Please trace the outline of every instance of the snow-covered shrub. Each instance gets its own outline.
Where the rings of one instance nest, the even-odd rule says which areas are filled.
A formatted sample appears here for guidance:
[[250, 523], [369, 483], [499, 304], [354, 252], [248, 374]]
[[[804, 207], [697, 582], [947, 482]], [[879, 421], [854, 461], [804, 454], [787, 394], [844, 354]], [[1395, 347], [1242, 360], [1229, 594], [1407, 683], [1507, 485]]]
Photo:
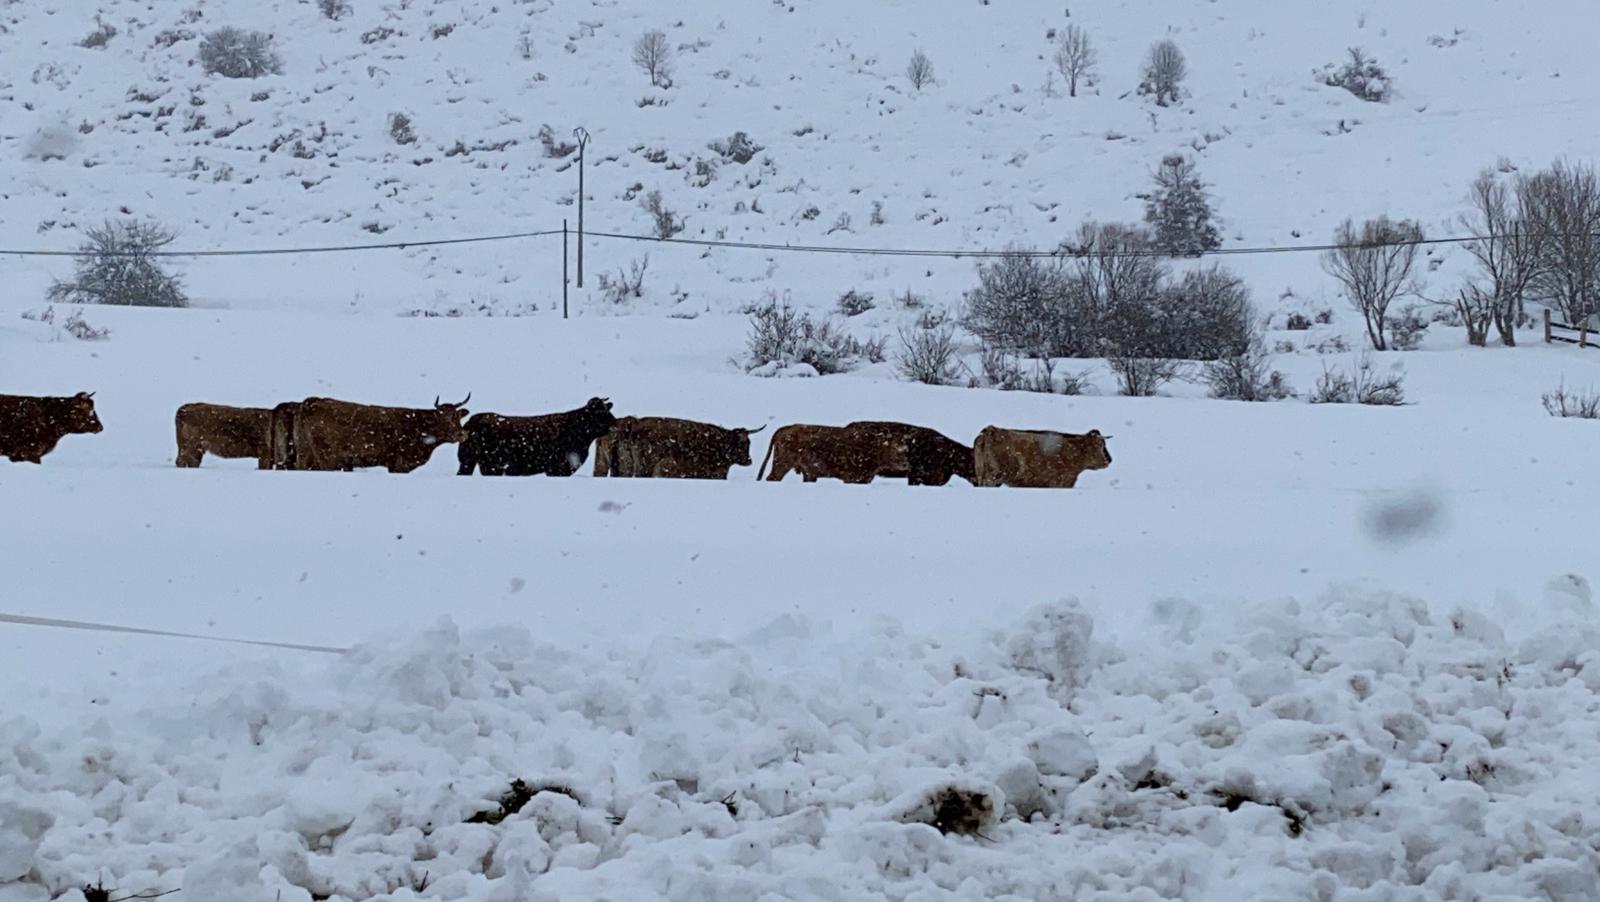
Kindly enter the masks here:
[[1415, 306], [1405, 308], [1398, 316], [1389, 316], [1388, 323], [1391, 345], [1395, 350], [1404, 351], [1416, 350], [1420, 345], [1429, 327], [1428, 321], [1424, 320]]
[[1311, 320], [1302, 313], [1296, 311], [1290, 313], [1285, 320], [1284, 329], [1291, 331], [1305, 331], [1310, 329], [1312, 325]]
[[538, 139], [544, 149], [545, 156], [551, 158], [565, 158], [578, 150], [577, 144], [569, 141], [556, 139], [554, 130], [550, 125], [546, 124], [541, 126], [537, 134]]
[[1169, 358], [1147, 357], [1126, 353], [1116, 353], [1107, 358], [1108, 366], [1117, 379], [1119, 394], [1131, 397], [1148, 397], [1156, 395], [1160, 388], [1183, 375], [1188, 369], [1183, 361]]
[[998, 348], [984, 346], [979, 357], [983, 376], [981, 384], [1003, 391], [1022, 391], [1047, 394], [1056, 393], [1071, 396], [1082, 395], [1088, 387], [1089, 381], [1086, 373], [1064, 372], [1059, 384], [1055, 376], [1055, 362], [1047, 357], [1037, 358], [1030, 369], [1025, 370], [1022, 361], [1015, 355]]
[[757, 144], [743, 131], [735, 131], [726, 141], [714, 141], [708, 145], [710, 149], [717, 153], [726, 160], [741, 164], [748, 164], [763, 148]]
[[1324, 84], [1345, 89], [1362, 100], [1370, 102], [1385, 102], [1392, 94], [1392, 81], [1384, 69], [1361, 48], [1352, 46], [1348, 50], [1349, 58], [1342, 66], [1330, 64], [1319, 70], [1318, 77]]
[[1183, 54], [1174, 41], [1165, 38], [1151, 46], [1141, 73], [1141, 80], [1138, 87], [1138, 94], [1152, 96], [1158, 106], [1167, 106], [1177, 102], [1182, 96], [1182, 82], [1187, 76], [1187, 65]]
[[99, 341], [107, 339], [111, 330], [107, 327], [95, 327], [88, 323], [83, 316], [81, 310], [74, 310], [63, 323], [62, 328], [66, 333], [77, 339], [85, 341]]
[[1600, 393], [1591, 388], [1582, 394], [1567, 392], [1563, 381], [1556, 390], [1544, 393], [1541, 397], [1542, 405], [1551, 416], [1566, 418], [1600, 419]]
[[193, 31], [181, 28], [171, 28], [158, 31], [152, 39], [153, 46], [160, 48], [169, 48], [183, 41], [193, 40], [196, 36]]
[[397, 112], [390, 114], [388, 126], [391, 139], [397, 144], [406, 145], [416, 143], [417, 137], [413, 129], [411, 118], [404, 113]]
[[75, 130], [63, 124], [44, 127], [33, 133], [26, 142], [24, 153], [27, 158], [44, 161], [65, 159], [78, 148], [79, 139]]
[[531, 32], [527, 30], [523, 30], [518, 36], [515, 47], [519, 57], [524, 60], [532, 60], [535, 54], [535, 49], [534, 40]]
[[337, 20], [352, 13], [352, 6], [349, 0], [317, 0], [317, 7], [325, 17], [331, 20]]
[[1353, 369], [1348, 373], [1325, 366], [1323, 375], [1318, 378], [1315, 389], [1311, 397], [1311, 403], [1353, 403], [1378, 406], [1396, 406], [1404, 404], [1403, 373], [1397, 363], [1387, 374], [1378, 374], [1369, 352], [1364, 352], [1357, 360]]
[[1079, 81], [1084, 82], [1086, 86], [1092, 85], [1097, 57], [1086, 31], [1077, 25], [1069, 25], [1062, 36], [1054, 56], [1054, 62], [1057, 69], [1068, 84], [1070, 97], [1076, 97]]
[[848, 317], [853, 317], [874, 309], [874, 299], [871, 293], [849, 289], [838, 298], [837, 307], [839, 312]]
[[118, 30], [113, 26], [97, 18], [95, 28], [79, 42], [79, 46], [90, 49], [102, 49], [118, 34]]
[[601, 272], [598, 276], [598, 287], [604, 297], [613, 304], [619, 304], [630, 298], [642, 298], [642, 287], [649, 263], [649, 257], [647, 253], [640, 259], [630, 261], [629, 268], [625, 271], [619, 266], [616, 279], [612, 279], [608, 274]]
[[654, 235], [660, 239], [668, 239], [684, 230], [684, 221], [664, 205], [663, 197], [659, 190], [651, 190], [640, 202], [642, 208], [651, 216]]
[[931, 385], [950, 385], [958, 374], [958, 349], [953, 325], [945, 324], [932, 327], [919, 327], [909, 330], [902, 329], [899, 333], [900, 347], [896, 362], [900, 373], [910, 380]]
[[881, 338], [863, 342], [853, 336], [829, 318], [813, 319], [809, 313], [797, 313], [786, 300], [781, 301], [769, 291], [762, 301], [751, 310], [745, 369], [749, 371], [770, 367], [786, 367], [798, 364], [810, 365], [818, 374], [827, 375], [851, 370], [864, 363], [879, 363], [885, 359], [886, 340]]
[[661, 30], [651, 30], [640, 36], [635, 42], [632, 52], [632, 62], [648, 75], [652, 87], [668, 88], [672, 85], [671, 78], [673, 70], [673, 51], [666, 36]]
[[1351, 220], [1345, 220], [1335, 232], [1334, 249], [1323, 252], [1322, 265], [1325, 271], [1340, 282], [1350, 303], [1363, 315], [1370, 341], [1376, 350], [1386, 350], [1388, 346], [1386, 335], [1388, 307], [1400, 296], [1418, 291], [1413, 275], [1423, 233], [1418, 223], [1407, 220], [1395, 221], [1384, 216], [1364, 222], [1358, 231]]
[[1258, 340], [1242, 353], [1222, 358], [1205, 365], [1202, 376], [1213, 398], [1254, 402], [1283, 400], [1292, 394], [1281, 371], [1270, 369], [1268, 356]]
[[103, 226], [86, 228], [86, 239], [75, 258], [75, 274], [71, 279], [56, 281], [47, 290], [50, 301], [157, 307], [187, 307], [188, 302], [179, 277], [166, 271], [155, 254], [174, 240], [174, 235], [159, 223], [127, 220], [106, 222]]
[[921, 49], [917, 49], [913, 53], [906, 70], [907, 78], [915, 89], [919, 91], [934, 80], [934, 70], [930, 59]]
[[1165, 252], [1179, 256], [1195, 256], [1221, 246], [1220, 234], [1212, 221], [1213, 213], [1209, 199], [1193, 162], [1178, 153], [1165, 157], [1154, 175], [1155, 189], [1146, 197], [1145, 222], [1152, 230], [1156, 247]]
[[1074, 291], [1066, 268], [1058, 258], [1044, 258], [1021, 252], [978, 264], [978, 285], [966, 294], [963, 324], [988, 345], [1012, 351], [1067, 356], [1075, 349], [1081, 349], [1081, 343], [1075, 340], [1080, 312], [1074, 302]]
[[281, 61], [274, 48], [273, 38], [270, 34], [227, 26], [206, 34], [199, 47], [198, 57], [204, 72], [230, 78], [256, 78], [271, 74], [280, 74], [282, 70]]
[[1012, 669], [1040, 677], [1050, 683], [1051, 694], [1059, 700], [1085, 684], [1095, 664], [1095, 651], [1093, 641], [1093, 619], [1077, 599], [1067, 599], [1058, 603], [1038, 606], [1030, 610], [1013, 630], [1005, 644], [1006, 657]]

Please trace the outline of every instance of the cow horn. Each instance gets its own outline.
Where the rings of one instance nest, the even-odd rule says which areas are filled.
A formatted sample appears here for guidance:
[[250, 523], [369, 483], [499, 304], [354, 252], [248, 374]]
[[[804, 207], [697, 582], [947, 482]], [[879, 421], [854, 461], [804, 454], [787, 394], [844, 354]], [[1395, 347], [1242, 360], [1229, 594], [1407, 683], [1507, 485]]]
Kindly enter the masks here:
[[92, 399], [96, 393], [94, 391], [81, 393], [84, 398], [88, 399]]
[[472, 392], [471, 394], [470, 390], [468, 394], [461, 402], [451, 406], [457, 407], [461, 407], [467, 404], [470, 400]]
[[742, 428], [741, 431], [748, 435], [746, 436], [755, 434], [765, 429], [769, 424], [763, 424], [762, 426], [753, 429], [749, 428]]
[[434, 404], [436, 408], [441, 406], [440, 400], [440, 396], [436, 394], [436, 398]]

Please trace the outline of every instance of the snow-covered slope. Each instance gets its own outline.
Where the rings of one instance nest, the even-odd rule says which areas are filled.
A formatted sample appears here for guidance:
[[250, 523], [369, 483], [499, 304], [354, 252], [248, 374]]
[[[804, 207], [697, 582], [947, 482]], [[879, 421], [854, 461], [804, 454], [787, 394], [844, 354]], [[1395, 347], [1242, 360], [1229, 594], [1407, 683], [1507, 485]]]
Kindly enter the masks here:
[[[1085, 219], [1136, 220], [1150, 172], [1165, 153], [1194, 154], [1236, 247], [1323, 241], [1341, 218], [1389, 212], [1447, 233], [1471, 176], [1498, 161], [1527, 168], [1566, 153], [1589, 158], [1600, 133], [1586, 110], [1600, 73], [1582, 0], [1529, 4], [1500, 0], [1362, 6], [1265, 2], [961, 3], [712, 0], [668, 9], [655, 2], [353, 1], [351, 14], [333, 22], [309, 2], [237, 0], [160, 4], [113, 0], [98, 4], [13, 2], [1, 9], [3, 247], [71, 248], [78, 228], [114, 215], [152, 216], [181, 230], [184, 247], [292, 246], [526, 231], [576, 225], [574, 157], [548, 157], [540, 129], [564, 143], [578, 125], [591, 132], [586, 216], [590, 229], [649, 233], [637, 195], [656, 189], [688, 225], [682, 236], [791, 243], [948, 248], [1054, 245]], [[338, 309], [487, 300], [547, 305], [559, 291], [559, 242], [545, 241], [352, 256], [197, 262], [189, 271], [197, 295], [215, 302]], [[968, 261], [805, 256], [597, 242], [589, 249], [591, 274], [651, 253], [650, 301], [699, 307], [751, 301], [765, 287], [792, 291], [797, 304], [828, 303], [843, 288], [924, 292], [950, 302], [972, 281]], [[283, 75], [235, 80], [205, 75], [195, 61], [199, 36], [224, 24], [273, 32], [283, 59]], [[1087, 29], [1099, 52], [1099, 84], [1075, 98], [1045, 94], [1055, 32], [1072, 23]], [[1170, 35], [1189, 57], [1189, 98], [1164, 110], [1133, 93], [1147, 45]], [[1388, 104], [1368, 104], [1311, 76], [1358, 44], [1390, 70], [1398, 93]], [[1303, 295], [1324, 290], [1312, 255], [1239, 261], [1265, 302], [1289, 286]], [[677, 56], [673, 87], [656, 90], [628, 59], [634, 39], [654, 27], [666, 32]], [[7, 259], [9, 283], [36, 292], [66, 261]], [[747, 164], [727, 161], [708, 147], [742, 130], [763, 149]], [[903, 75], [913, 48], [926, 50], [938, 81], [916, 92]], [[98, 15], [119, 31], [104, 48], [78, 47]], [[402, 147], [389, 137], [389, 116], [409, 114], [418, 140]]]

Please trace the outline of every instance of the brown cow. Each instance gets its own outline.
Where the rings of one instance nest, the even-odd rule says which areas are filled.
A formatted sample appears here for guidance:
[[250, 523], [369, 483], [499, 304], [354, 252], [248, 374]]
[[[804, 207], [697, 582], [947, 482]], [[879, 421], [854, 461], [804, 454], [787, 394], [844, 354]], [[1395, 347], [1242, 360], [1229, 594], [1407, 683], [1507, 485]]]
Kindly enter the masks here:
[[732, 466], [751, 466], [749, 436], [765, 428], [726, 428], [702, 422], [668, 417], [625, 417], [618, 420], [610, 433], [597, 440], [594, 476], [726, 479]]
[[977, 485], [1049, 488], [1073, 488], [1081, 471], [1106, 469], [1113, 459], [1106, 446], [1106, 438], [1097, 429], [1081, 435], [1042, 430], [1014, 430], [990, 426], [981, 431], [974, 444]]
[[975, 483], [972, 449], [953, 440], [930, 428], [891, 421], [854, 421], [845, 427], [858, 437], [864, 435], [868, 441], [876, 441], [881, 447], [880, 467], [876, 475], [882, 477], [906, 478], [909, 485], [946, 485], [953, 475], [960, 475], [970, 483]]
[[440, 403], [436, 397], [434, 407], [419, 409], [366, 405], [325, 398], [307, 398], [293, 417], [293, 453], [296, 470], [349, 470], [380, 466], [392, 473], [409, 473], [426, 463], [439, 445], [460, 442], [467, 436], [462, 421], [469, 413], [464, 407], [471, 395], [459, 403]]
[[[949, 453], [948, 448], [936, 453], [929, 435], [938, 436], [937, 432], [906, 424], [874, 421], [860, 421], [841, 427], [801, 424], [782, 427], [775, 432], [758, 477], [763, 478], [769, 459], [773, 467], [766, 481], [780, 481], [791, 471], [799, 471], [806, 482], [813, 482], [821, 478], [837, 478], [847, 483], [860, 484], [869, 483], [878, 476], [911, 478], [908, 442], [915, 436], [922, 436], [929, 450], [918, 457], [924, 460]], [[938, 477], [935, 469], [918, 474], [918, 480], [936, 481]], [[953, 462], [950, 471], [959, 472]]]
[[256, 458], [259, 469], [269, 469], [272, 465], [270, 427], [271, 411], [263, 408], [245, 408], [203, 403], [190, 403], [179, 406], [175, 418], [178, 452], [175, 465], [179, 467], [199, 467], [206, 452], [221, 458]]
[[298, 469], [295, 452], [294, 431], [295, 418], [298, 414], [302, 402], [284, 402], [277, 405], [271, 410], [269, 420], [269, 443], [271, 455], [271, 468], [278, 470], [291, 470]]
[[62, 437], [68, 434], [94, 434], [102, 431], [103, 427], [96, 414], [92, 392], [81, 392], [71, 397], [45, 397], [0, 395], [0, 455], [16, 462], [41, 463], [43, 457], [54, 449]]

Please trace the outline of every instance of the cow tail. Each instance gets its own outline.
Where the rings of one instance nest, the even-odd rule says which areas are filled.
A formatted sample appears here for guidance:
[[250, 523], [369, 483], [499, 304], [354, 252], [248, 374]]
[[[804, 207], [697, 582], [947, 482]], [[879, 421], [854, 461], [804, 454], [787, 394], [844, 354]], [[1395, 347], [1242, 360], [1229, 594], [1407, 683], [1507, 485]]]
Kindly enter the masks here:
[[771, 460], [773, 456], [776, 443], [776, 433], [769, 443], [766, 453], [758, 470], [757, 481], [764, 479], [768, 464]]

